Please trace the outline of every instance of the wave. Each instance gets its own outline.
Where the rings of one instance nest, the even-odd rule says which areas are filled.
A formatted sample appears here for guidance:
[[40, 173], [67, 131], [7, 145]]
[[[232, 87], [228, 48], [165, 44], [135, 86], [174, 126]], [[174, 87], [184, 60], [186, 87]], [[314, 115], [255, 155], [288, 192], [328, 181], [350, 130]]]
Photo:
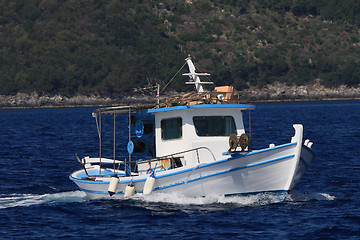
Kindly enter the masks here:
[[[240, 206], [244, 206], [265, 205], [282, 202], [284, 200], [279, 195], [271, 193], [261, 193], [243, 196], [234, 196], [228, 197], [216, 195], [211, 195], [204, 197], [188, 197], [175, 193], [168, 194], [160, 193], [154, 193], [150, 195], [135, 194], [131, 199], [137, 200], [142, 202], [153, 203], [160, 203], [158, 202], [180, 205], [200, 205], [223, 204], [232, 204]], [[284, 202], [297, 202], [317, 200], [335, 200], [335, 197], [329, 194], [325, 193], [297, 193], [294, 195], [291, 193], [286, 196]]]
[[331, 195], [327, 193], [305, 193], [293, 191], [288, 195], [286, 199], [286, 201], [291, 202], [299, 202], [316, 201], [327, 201], [325, 200], [331, 201], [336, 199], [336, 197]]
[[84, 201], [85, 197], [85, 193], [81, 191], [73, 191], [69, 192], [65, 192], [50, 194], [44, 194], [40, 195], [36, 194], [18, 194], [4, 195], [0, 195], [0, 209], [10, 208], [15, 207], [23, 207], [43, 204], [55, 202], [80, 202]]
[[236, 196], [228, 197], [216, 195], [210, 195], [203, 197], [188, 197], [175, 193], [154, 193], [150, 195], [135, 194], [131, 199], [143, 202], [152, 203], [166, 203], [180, 205], [199, 205], [222, 204], [228, 204], [251, 205], [255, 203], [265, 202], [269, 203], [269, 197], [265, 197], [261, 194], [250, 196]]
[[[281, 202], [278, 195], [269, 193], [262, 193], [244, 196], [234, 196], [228, 197], [216, 195], [209, 195], [205, 197], [189, 197], [176, 193], [154, 193], [149, 195], [137, 194], [124, 200], [119, 201], [135, 201], [139, 203], [146, 203], [150, 204], [155, 203], [164, 203], [178, 205], [210, 205], [214, 204], [223, 205], [232, 204], [238, 206], [243, 206], [266, 205]], [[62, 203], [83, 202], [87, 200], [85, 192], [79, 191], [71, 191], [69, 192], [65, 192], [49, 194], [22, 194], [0, 195], [0, 209], [3, 209], [15, 207], [22, 207], [52, 203]], [[335, 197], [326, 193], [308, 193], [292, 192], [291, 194], [287, 195], [284, 202], [304, 202], [316, 200], [320, 201], [335, 200]]]

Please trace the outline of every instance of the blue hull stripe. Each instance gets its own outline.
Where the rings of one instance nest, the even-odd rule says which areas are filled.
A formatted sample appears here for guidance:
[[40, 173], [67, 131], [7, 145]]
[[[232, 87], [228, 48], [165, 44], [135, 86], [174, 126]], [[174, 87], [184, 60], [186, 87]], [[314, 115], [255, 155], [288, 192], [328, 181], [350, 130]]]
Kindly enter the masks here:
[[[96, 194], [109, 195], [108, 192], [96, 191], [86, 189], [82, 188], [79, 188], [80, 190], [86, 192]], [[121, 192], [117, 192], [114, 194], [124, 194], [124, 192], [120, 191]]]
[[[186, 184], [184, 183], [189, 183], [216, 176], [244, 169], [259, 166], [265, 164], [267, 164], [287, 159], [292, 158], [296, 155], [293, 154], [291, 155], [290, 155], [262, 162], [253, 164], [250, 164], [242, 167], [234, 168], [227, 170], [215, 173], [200, 177], [192, 179], [186, 182], [184, 181], [165, 186], [157, 187], [152, 190], [154, 191], [161, 190], [181, 185]], [[81, 188], [82, 191], [99, 194], [109, 194], [106, 192], [100, 192], [83, 189]], [[97, 184], [99, 184], [91, 181], [86, 181], [89, 183]], [[108, 184], [108, 182], [102, 182], [102, 184]], [[122, 192], [118, 192], [118, 194], [125, 194]], [[124, 181], [120, 181], [119, 183], [124, 183]], [[143, 191], [137, 191], [140, 193]], [[74, 180], [78, 181], [77, 179]], [[146, 180], [145, 178], [144, 181]]]
[[283, 157], [270, 160], [263, 162], [252, 164], [247, 165], [242, 167], [235, 168], [223, 171], [211, 174], [201, 177], [192, 179], [187, 182], [192, 182], [207, 178], [223, 174], [229, 173], [231, 172], [240, 170], [257, 166], [274, 162], [284, 160], [290, 158], [292, 158], [296, 155], [289, 155]]
[[[219, 164], [224, 162], [236, 160], [240, 158], [257, 154], [269, 151], [276, 149], [284, 148], [298, 144], [295, 141], [294, 143], [290, 143], [282, 145], [277, 146], [273, 148], [270, 148], [252, 152], [247, 153], [243, 154], [235, 154], [229, 158], [204, 164], [202, 165], [187, 169], [179, 171], [158, 176], [155, 178], [162, 178], [180, 174], [192, 171], [197, 168], [204, 168], [212, 165]], [[70, 176], [69, 175], [70, 180], [79, 182], [97, 184], [108, 184], [108, 182], [97, 182], [86, 180], [80, 179], [76, 179]], [[139, 182], [146, 181], [147, 177], [145, 178], [137, 179], [133, 180], [133, 183]], [[130, 180], [121, 180], [119, 183], [121, 184], [126, 183], [130, 183]], [[256, 164], [261, 164], [268, 163], [268, 161], [264, 162], [258, 163]], [[249, 165], [247, 166], [251, 166], [253, 165]]]
[[265, 152], [283, 148], [295, 145], [297, 145], [297, 142], [292, 142], [294, 143], [291, 143], [280, 145], [270, 148], [263, 149], [247, 153], [243, 154], [237, 153], [224, 153], [224, 155], [230, 155], [234, 157], [243, 157], [252, 155]]
[[284, 195], [288, 193], [288, 191], [286, 190], [273, 190], [271, 191], [261, 192], [257, 192], [241, 193], [229, 194], [225, 194], [225, 197], [238, 196], [242, 196], [255, 195], [263, 193], [268, 193], [273, 194]]
[[[226, 197], [243, 196], [255, 195], [263, 193], [272, 194], [276, 194], [280, 196], [280, 197], [285, 197], [288, 192], [287, 190], [270, 190], [272, 191], [255, 192], [239, 193], [227, 194], [223, 195]], [[91, 193], [96, 194], [108, 195], [108, 193], [96, 191], [89, 190], [80, 188], [81, 192], [82, 191]], [[121, 191], [122, 192], [117, 192], [114, 194], [118, 195], [122, 195], [125, 193]], [[137, 193], [142, 193], [142, 191], [138, 191]], [[281, 201], [285, 200], [282, 198]]]

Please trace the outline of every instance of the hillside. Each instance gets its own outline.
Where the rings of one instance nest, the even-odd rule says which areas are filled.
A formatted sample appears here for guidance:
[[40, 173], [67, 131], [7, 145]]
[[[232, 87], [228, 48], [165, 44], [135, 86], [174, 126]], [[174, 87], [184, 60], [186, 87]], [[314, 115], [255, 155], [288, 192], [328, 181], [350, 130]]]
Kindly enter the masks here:
[[[34, 0], [10, 1], [0, 0], [0, 95], [13, 95], [17, 93], [62, 94], [70, 97], [79, 94], [96, 94], [102, 96], [116, 97], [122, 94], [132, 94], [133, 88], [145, 86], [149, 83], [156, 83], [166, 84], [182, 65], [187, 55], [191, 54], [198, 69], [210, 71], [212, 80], [217, 85], [234, 85], [236, 89], [244, 89], [253, 86], [260, 88], [269, 84], [305, 85], [319, 82], [326, 87], [336, 87], [342, 85], [357, 87], [360, 82], [360, 2], [353, 0], [346, 1], [324, 0], [303, 1], [293, 0], [256, 0], [226, 1], [216, 0], [152, 1]], [[169, 89], [186, 90], [180, 77], [170, 84]]]

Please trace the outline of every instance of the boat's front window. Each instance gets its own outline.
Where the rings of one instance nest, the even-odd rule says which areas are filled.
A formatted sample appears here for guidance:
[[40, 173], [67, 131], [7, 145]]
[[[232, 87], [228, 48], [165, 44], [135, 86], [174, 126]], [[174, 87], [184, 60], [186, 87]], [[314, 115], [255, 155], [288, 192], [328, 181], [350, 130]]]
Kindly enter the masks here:
[[173, 118], [165, 119], [161, 120], [161, 131], [162, 139], [165, 140], [178, 139], [182, 137], [182, 120], [179, 116], [179, 118]]
[[196, 134], [199, 136], [228, 136], [232, 133], [236, 133], [236, 129], [235, 122], [232, 116], [194, 116], [193, 119], [194, 125], [196, 130]]

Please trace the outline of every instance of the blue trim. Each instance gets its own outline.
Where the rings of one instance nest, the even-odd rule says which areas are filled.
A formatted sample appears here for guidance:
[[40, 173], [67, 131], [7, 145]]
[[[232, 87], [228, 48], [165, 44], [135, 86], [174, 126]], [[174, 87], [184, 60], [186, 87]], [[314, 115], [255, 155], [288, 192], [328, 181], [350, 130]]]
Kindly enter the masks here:
[[[109, 184], [110, 182], [110, 177], [108, 181], [94, 181], [81, 179], [75, 178], [73, 178], [70, 174], [69, 179], [75, 182], [87, 183], [98, 184]], [[144, 178], [135, 180], [132, 181], [134, 184], [135, 182], [139, 182], [146, 181], [147, 178]], [[120, 179], [119, 184], [126, 183], [130, 183], [131, 181], [132, 180], [125, 180], [121, 181]]]
[[[229, 158], [221, 160], [208, 163], [198, 166], [192, 168], [186, 169], [172, 173], [164, 174], [165, 175], [156, 176], [156, 178], [162, 178], [180, 174], [183, 173], [192, 171], [196, 168], [204, 168], [212, 165], [219, 164], [225, 162], [234, 160], [247, 156], [249, 156], [269, 151], [276, 149], [288, 147], [297, 144], [297, 142], [293, 142], [295, 143], [291, 143], [277, 146], [273, 148], [265, 149], [253, 152], [251, 152], [243, 154], [234, 154]], [[110, 181], [99, 182], [92, 181], [74, 178], [69, 175], [70, 180], [84, 183], [101, 184], [108, 184]], [[141, 178], [143, 179], [139, 179], [133, 180], [134, 183], [139, 182], [146, 181], [147, 178]], [[130, 180], [120, 180], [119, 183], [129, 183], [132, 181]], [[274, 160], [269, 160], [269, 161], [257, 163], [257, 165], [260, 164], [264, 164]], [[277, 159], [281, 161], [281, 158]], [[247, 165], [250, 166], [252, 165]]]
[[[197, 181], [211, 177], [236, 171], [248, 168], [255, 167], [261, 165], [283, 160], [294, 157], [295, 155], [293, 154], [291, 155], [286, 156], [278, 158], [277, 158], [262, 162], [253, 164], [251, 164], [241, 167], [231, 169], [215, 173], [200, 177], [192, 179], [188, 181], [187, 182], [183, 181], [165, 186], [162, 186], [154, 188], [153, 191], [161, 190], [177, 186], [182, 185], [186, 183], [189, 183]], [[109, 194], [106, 192], [100, 192], [88, 190], [80, 188], [82, 191], [99, 194]], [[87, 181], [87, 183], [98, 184], [100, 183], [92, 181]], [[74, 181], [79, 181], [78, 179], [75, 179], [70, 176], [69, 177], [70, 179]], [[124, 192], [118, 192], [115, 194], [124, 194]], [[104, 184], [109, 182], [101, 182], [101, 184]], [[123, 181], [123, 183], [127, 182], [131, 182], [129, 181]], [[83, 182], [85, 182], [84, 180], [79, 180]], [[137, 191], [140, 193], [143, 191]], [[193, 167], [191, 170], [194, 169]], [[163, 176], [162, 176], [160, 177], [165, 177]]]
[[254, 154], [270, 151], [277, 149], [286, 147], [290, 146], [297, 145], [297, 142], [292, 142], [294, 143], [290, 143], [276, 146], [272, 148], [268, 148], [255, 151], [246, 153], [240, 153], [236, 152], [232, 153], [225, 152], [221, 155], [231, 155], [231, 157], [241, 157], [248, 156]]
[[295, 156], [293, 153], [292, 155], [290, 155], [274, 159], [263, 162], [252, 164], [247, 165], [242, 167], [234, 168], [227, 170], [211, 174], [197, 178], [192, 179], [187, 182], [192, 182], [200, 180], [211, 177], [227, 173], [253, 167], [261, 165], [266, 164], [277, 161], [280, 161], [286, 159], [291, 158]]
[[[96, 191], [84, 189], [83, 188], [79, 188], [80, 190], [86, 192], [96, 194], [110, 195], [108, 194], [110, 193], [106, 192]], [[123, 194], [125, 193], [123, 191], [118, 191], [120, 192], [116, 192], [114, 193], [120, 195]]]
[[[264, 193], [265, 194], [276, 194], [282, 196], [284, 195], [285, 197], [288, 192], [287, 190], [274, 190], [270, 191], [252, 192], [242, 193], [224, 194], [225, 197], [242, 196], [248, 196], [260, 194]], [[81, 191], [87, 192], [95, 194], [109, 195], [108, 194], [107, 192], [103, 192], [88, 190], [80, 188]], [[125, 193], [121, 191], [120, 192], [116, 192], [115, 194], [122, 195]], [[169, 187], [164, 187], [161, 189], [163, 189], [171, 187], [171, 185], [167, 186]], [[142, 191], [137, 191], [137, 193], [142, 193]], [[161, 190], [156, 188], [155, 188], [154, 190]], [[284, 199], [280, 200], [283, 201]]]
[[[89, 190], [81, 188], [79, 189], [82, 190], [82, 191], [96, 194], [102, 194], [107, 195], [110, 193], [106, 192], [102, 192], [98, 191]], [[119, 192], [115, 192], [115, 194], [124, 194], [124, 192], [120, 191]]]
[[275, 194], [285, 195], [289, 192], [286, 190], [273, 190], [271, 191], [265, 191], [255, 192], [241, 193], [227, 194], [223, 195], [226, 197], [237, 196], [244, 196], [255, 195], [264, 193]]
[[270, 151], [276, 149], [288, 147], [297, 144], [297, 142], [293, 142], [295, 143], [284, 144], [284, 145], [277, 146], [273, 148], [256, 151], [243, 154], [237, 154], [233, 156], [230, 158], [225, 159], [208, 163], [192, 168], [183, 170], [178, 172], [166, 174], [157, 177], [157, 178], [161, 178], [179, 174], [182, 173], [191, 171], [195, 169], [196, 168], [204, 168], [213, 165], [218, 164], [229, 161], [235, 160], [243, 157], [265, 152]]
[[146, 110], [147, 113], [152, 113], [165, 112], [178, 110], [193, 109], [215, 108], [240, 108], [246, 110], [252, 110], [256, 108], [256, 106], [255, 105], [243, 104], [200, 104], [198, 105], [191, 105], [177, 106], [164, 108], [150, 109]]
[[165, 186], [154, 188], [154, 192], [156, 190], [160, 190], [172, 187], [181, 185], [187, 183], [198, 181], [203, 179], [219, 175], [224, 174], [235, 171], [241, 170], [247, 168], [255, 167], [260, 165], [267, 164], [272, 162], [279, 161], [294, 157], [295, 155], [294, 154], [290, 155], [273, 159], [263, 162], [252, 164], [251, 164], [241, 167], [231, 169], [215, 173], [200, 177], [192, 179], [186, 182], [184, 181], [177, 183]]
[[185, 181], [180, 181], [182, 182], [175, 183], [170, 185], [157, 187], [153, 189], [154, 191], [159, 190], [161, 190], [177, 186], [185, 184]]

